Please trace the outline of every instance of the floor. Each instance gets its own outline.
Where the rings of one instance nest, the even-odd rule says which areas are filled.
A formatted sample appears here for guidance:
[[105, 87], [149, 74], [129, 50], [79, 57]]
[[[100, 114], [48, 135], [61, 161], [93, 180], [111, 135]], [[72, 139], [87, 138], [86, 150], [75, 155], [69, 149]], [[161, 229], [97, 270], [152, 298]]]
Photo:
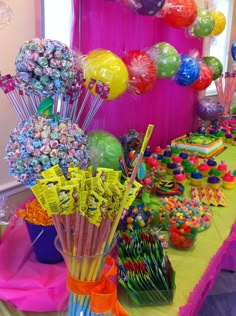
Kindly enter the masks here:
[[[199, 316], [236, 316], [236, 272], [223, 270], [219, 275], [213, 287], [205, 301], [198, 315]], [[13, 208], [18, 205], [25, 201], [31, 194], [31, 190], [26, 190], [9, 198], [8, 199], [8, 204]], [[23, 315], [21, 312], [14, 312], [10, 307], [10, 310], [7, 308], [3, 310], [2, 308], [2, 304], [0, 304], [0, 316]], [[29, 315], [32, 313], [23, 313], [25, 315]], [[64, 313], [56, 315], [65, 315]], [[41, 313], [37, 315], [42, 315]], [[43, 315], [47, 315], [46, 313]]]

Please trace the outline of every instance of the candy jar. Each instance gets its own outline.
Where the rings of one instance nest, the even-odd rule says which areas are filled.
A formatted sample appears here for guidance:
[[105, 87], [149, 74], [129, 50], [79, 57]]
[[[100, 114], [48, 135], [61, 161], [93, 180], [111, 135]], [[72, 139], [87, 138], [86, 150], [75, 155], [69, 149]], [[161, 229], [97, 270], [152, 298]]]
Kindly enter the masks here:
[[186, 249], [191, 249], [194, 245], [197, 235], [197, 228], [187, 224], [185, 223], [174, 222], [170, 223], [169, 237], [169, 241], [170, 245], [177, 249], [183, 250]]

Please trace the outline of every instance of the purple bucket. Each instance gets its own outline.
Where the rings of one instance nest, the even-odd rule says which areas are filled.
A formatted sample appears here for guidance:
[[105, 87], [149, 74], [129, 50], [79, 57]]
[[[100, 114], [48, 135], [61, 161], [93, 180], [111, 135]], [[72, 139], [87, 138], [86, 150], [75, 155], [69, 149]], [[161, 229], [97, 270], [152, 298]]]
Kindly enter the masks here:
[[37, 260], [42, 263], [53, 264], [63, 261], [63, 258], [59, 251], [55, 248], [54, 244], [54, 240], [57, 235], [54, 225], [46, 226], [39, 225], [28, 223], [30, 222], [25, 221], [27, 228], [35, 253]]

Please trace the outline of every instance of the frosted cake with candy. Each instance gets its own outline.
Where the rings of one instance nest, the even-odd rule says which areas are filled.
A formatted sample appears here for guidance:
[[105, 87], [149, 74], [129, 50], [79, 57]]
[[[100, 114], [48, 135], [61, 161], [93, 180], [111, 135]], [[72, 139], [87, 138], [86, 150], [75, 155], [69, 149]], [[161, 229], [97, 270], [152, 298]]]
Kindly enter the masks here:
[[219, 153], [224, 149], [223, 141], [222, 137], [218, 138], [213, 135], [204, 135], [196, 133], [190, 133], [175, 139], [171, 141], [171, 148], [179, 148], [177, 149], [183, 150], [190, 153], [196, 153], [200, 157], [210, 157]]

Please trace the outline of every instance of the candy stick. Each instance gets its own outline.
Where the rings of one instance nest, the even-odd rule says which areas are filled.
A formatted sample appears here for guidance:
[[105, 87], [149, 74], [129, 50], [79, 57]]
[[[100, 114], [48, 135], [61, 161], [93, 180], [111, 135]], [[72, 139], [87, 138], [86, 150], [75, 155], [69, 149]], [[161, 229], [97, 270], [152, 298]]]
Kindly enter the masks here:
[[154, 125], [149, 124], [144, 137], [139, 156], [136, 164], [133, 170], [128, 184], [125, 190], [121, 204], [120, 208], [113, 222], [111, 230], [109, 236], [106, 246], [105, 250], [109, 249], [116, 231], [119, 221], [123, 211], [125, 205], [133, 183], [136, 177], [137, 173], [138, 170], [143, 158], [143, 156], [149, 140], [151, 136], [154, 126]]
[[82, 129], [85, 130], [86, 130], [94, 117], [97, 112], [102, 104], [104, 100], [103, 99], [97, 100], [99, 99], [96, 99], [93, 105], [93, 108], [91, 105], [91, 107], [88, 114], [87, 115], [87, 116], [84, 123], [83, 122]]
[[88, 98], [90, 94], [90, 92], [94, 86], [96, 82], [97, 81], [91, 78], [90, 81], [89, 86], [88, 84], [88, 89], [86, 93], [81, 106], [76, 118], [75, 122], [78, 122], [81, 116], [85, 106], [87, 102]]

